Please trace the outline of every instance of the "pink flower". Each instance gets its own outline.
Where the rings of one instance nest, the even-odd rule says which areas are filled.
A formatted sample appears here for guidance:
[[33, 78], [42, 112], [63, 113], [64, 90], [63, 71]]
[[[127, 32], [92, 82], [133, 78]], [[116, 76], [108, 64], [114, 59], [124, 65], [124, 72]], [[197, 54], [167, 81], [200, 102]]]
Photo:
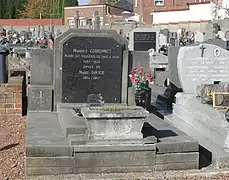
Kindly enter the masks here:
[[153, 81], [152, 77], [147, 77], [147, 79], [150, 83], [151, 82]]
[[152, 76], [150, 72], [146, 72], [145, 74], [147, 77], [151, 77]]
[[139, 76], [142, 76], [142, 71], [139, 70], [138, 73]]
[[137, 78], [134, 78], [134, 82], [135, 84], [140, 82], [141, 81]]
[[132, 70], [132, 74], [136, 73], [137, 69], [138, 68], [133, 68]]

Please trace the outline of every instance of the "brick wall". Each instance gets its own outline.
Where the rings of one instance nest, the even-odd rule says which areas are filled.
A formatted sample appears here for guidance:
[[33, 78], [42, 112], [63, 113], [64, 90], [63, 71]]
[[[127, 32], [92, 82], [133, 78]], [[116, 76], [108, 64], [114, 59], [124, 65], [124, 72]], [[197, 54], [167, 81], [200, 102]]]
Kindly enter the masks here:
[[10, 77], [8, 83], [6, 84], [1, 84], [0, 87], [0, 117], [10, 117], [14, 116], [17, 117], [21, 117], [24, 113], [26, 92], [26, 88], [25, 84], [24, 77], [20, 76], [16, 77]]
[[61, 26], [62, 24], [62, 19], [0, 19], [0, 26], [15, 26], [13, 27], [20, 26], [35, 26], [42, 25], [46, 26], [52, 23], [56, 26]]

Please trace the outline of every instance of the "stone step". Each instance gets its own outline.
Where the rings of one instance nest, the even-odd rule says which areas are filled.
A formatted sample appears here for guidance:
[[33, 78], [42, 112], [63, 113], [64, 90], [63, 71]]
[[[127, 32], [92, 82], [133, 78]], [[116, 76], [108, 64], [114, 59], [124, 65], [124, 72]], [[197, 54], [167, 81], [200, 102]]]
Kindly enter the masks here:
[[[204, 133], [205, 136], [223, 148], [227, 149], [227, 141], [229, 133], [229, 128], [226, 126], [220, 126], [214, 123], [214, 120], [208, 116], [202, 113], [200, 113], [197, 111], [192, 111], [189, 109], [185, 107], [180, 105], [174, 104], [173, 109], [173, 114], [175, 115], [181, 119], [187, 124], [199, 131]], [[219, 122], [220, 124], [220, 119]]]
[[66, 138], [70, 135], [78, 135], [87, 133], [88, 128], [87, 127], [86, 119], [82, 117], [76, 116], [73, 109], [59, 109], [59, 121], [63, 132]]
[[86, 142], [88, 139], [88, 138], [87, 134], [69, 134], [67, 139], [68, 139], [69, 142], [71, 146], [78, 145], [86, 144]]
[[157, 107], [158, 105], [158, 109], [171, 109], [172, 106], [170, 105], [173, 103], [169, 102], [169, 100], [168, 99], [164, 100], [160, 99], [161, 96], [159, 95], [157, 96], [155, 96], [151, 97], [151, 104], [152, 104]]
[[198, 141], [201, 146], [205, 148], [211, 152], [212, 160], [212, 164], [217, 168], [228, 168], [229, 160], [229, 153], [225, 152], [223, 148], [213, 142], [213, 141], [206, 137], [204, 132], [202, 131], [198, 131], [194, 128], [175, 115], [173, 114], [172, 114], [164, 117], [164, 120], [169, 123], [181, 130], [190, 136], [197, 141]]

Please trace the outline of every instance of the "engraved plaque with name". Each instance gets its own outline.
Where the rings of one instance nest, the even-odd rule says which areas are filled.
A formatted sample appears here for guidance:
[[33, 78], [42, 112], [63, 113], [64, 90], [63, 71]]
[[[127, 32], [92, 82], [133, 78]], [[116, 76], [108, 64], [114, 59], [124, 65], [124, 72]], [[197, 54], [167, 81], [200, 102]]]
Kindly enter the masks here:
[[149, 51], [147, 50], [152, 49], [156, 50], [156, 32], [134, 32], [134, 51]]
[[106, 37], [72, 37], [64, 43], [63, 48], [62, 78], [62, 103], [86, 103], [89, 94], [101, 94], [104, 98], [105, 102], [110, 103], [121, 103], [122, 72], [122, 61], [123, 49], [122, 45], [118, 43], [115, 39]]

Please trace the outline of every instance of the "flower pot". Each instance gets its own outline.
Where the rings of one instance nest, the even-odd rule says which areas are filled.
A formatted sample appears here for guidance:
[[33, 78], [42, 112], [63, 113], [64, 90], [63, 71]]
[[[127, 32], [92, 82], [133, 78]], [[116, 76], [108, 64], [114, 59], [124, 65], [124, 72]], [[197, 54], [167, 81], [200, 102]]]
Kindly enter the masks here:
[[142, 106], [140, 107], [146, 108], [147, 106], [147, 100], [146, 99], [147, 95], [146, 91], [142, 92], [135, 92], [135, 100], [136, 106]]

